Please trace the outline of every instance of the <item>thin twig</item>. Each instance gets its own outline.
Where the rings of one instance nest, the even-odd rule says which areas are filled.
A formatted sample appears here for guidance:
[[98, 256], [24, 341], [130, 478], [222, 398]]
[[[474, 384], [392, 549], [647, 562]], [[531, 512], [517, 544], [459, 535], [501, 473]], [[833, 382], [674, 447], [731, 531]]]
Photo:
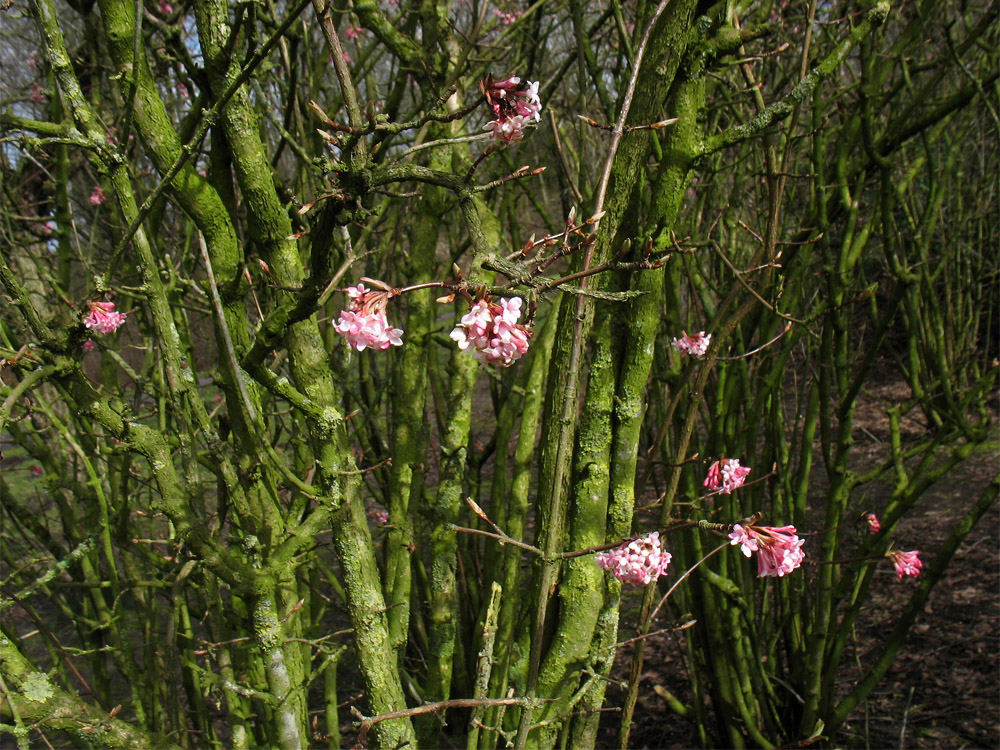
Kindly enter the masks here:
[[[743, 273], [739, 271], [726, 255], [717, 243], [711, 243], [712, 247], [723, 261], [726, 266], [732, 271], [738, 282], [769, 310], [776, 315], [788, 321], [799, 324], [805, 324], [805, 321], [797, 319], [778, 310], [764, 299], [754, 288], [749, 285], [743, 277]], [[770, 267], [769, 263], [761, 267]]]
[[735, 361], [747, 358], [761, 351], [776, 342], [791, 330], [792, 322], [788, 321], [785, 327], [782, 331], [769, 341], [754, 349], [739, 355], [731, 357], [717, 357], [717, 361]]
[[675, 590], [683, 581], [687, 579], [694, 570], [713, 556], [730, 545], [728, 540], [707, 554], [693, 565], [682, 575], [678, 579], [663, 596], [648, 619], [646, 624], [654, 622], [660, 610]]
[[359, 719], [358, 730], [358, 745], [363, 745], [372, 726], [383, 721], [409, 717], [431, 713], [436, 713], [453, 708], [473, 708], [479, 706], [507, 706], [516, 705], [525, 706], [545, 703], [553, 699], [545, 699], [536, 701], [525, 698], [502, 698], [494, 699], [485, 698], [481, 699], [456, 699], [425, 704], [417, 707], [385, 713], [370, 717], [366, 717], [355, 707], [351, 706], [351, 713]]
[[524, 549], [544, 558], [545, 554], [542, 550], [529, 544], [517, 540], [501, 532], [499, 534], [479, 529], [464, 527], [453, 524], [446, 524], [445, 528], [449, 530], [476, 534], [485, 536], [496, 539], [503, 545], [507, 544]]
[[678, 626], [664, 628], [625, 640], [615, 645], [616, 649], [663, 634], [679, 632], [689, 629], [699, 622], [696, 620], [690, 620]]
[[552, 107], [548, 107], [547, 112], [550, 122], [551, 130], [554, 137], [555, 148], [558, 159], [565, 178], [577, 204], [583, 204], [583, 197], [576, 180], [572, 174], [568, 160], [565, 154], [555, 117], [555, 114]]
[[387, 458], [369, 467], [351, 471], [343, 471], [339, 472], [339, 476], [354, 476], [367, 474], [392, 465], [392, 457], [387, 457]]
[[229, 360], [240, 396], [251, 422], [256, 422], [256, 414], [241, 376], [241, 370], [234, 349], [224, 309], [218, 291], [211, 261], [204, 235], [199, 231], [198, 236], [199, 247], [205, 265], [210, 295], [218, 320], [226, 354]]

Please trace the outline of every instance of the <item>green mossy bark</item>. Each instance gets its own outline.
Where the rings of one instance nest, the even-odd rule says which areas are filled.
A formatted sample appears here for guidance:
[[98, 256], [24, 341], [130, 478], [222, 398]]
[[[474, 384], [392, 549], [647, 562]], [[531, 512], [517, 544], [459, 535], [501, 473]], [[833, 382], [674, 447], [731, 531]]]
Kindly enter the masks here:
[[[562, 550], [565, 513], [573, 513], [573, 524], [585, 524], [575, 508], [569, 510], [566, 483], [570, 475], [568, 463], [576, 425], [576, 402], [580, 371], [573, 363], [573, 335], [581, 335], [586, 341], [590, 334], [593, 303], [584, 298], [579, 306], [566, 305], [560, 317], [560, 330], [552, 360], [543, 430], [539, 477], [540, 516], [538, 545], [551, 554]], [[637, 81], [635, 98], [626, 124], [644, 124], [663, 118], [662, 106], [681, 62], [695, 6], [692, 1], [670, 6], [653, 34]], [[649, 131], [634, 131], [623, 137], [614, 162], [609, 197], [596, 241], [593, 264], [609, 261], [620, 238], [624, 217], [635, 199], [635, 192], [645, 175], [641, 166], [652, 146]], [[531, 664], [533, 668], [546, 646], [541, 643], [546, 628], [546, 597], [556, 569], [554, 563], [541, 563], [532, 592], [539, 603], [533, 633]], [[604, 597], [604, 582], [599, 576], [587, 584], [589, 593], [596, 597]], [[606, 496], [599, 508], [600, 517], [593, 519], [594, 528], [605, 528], [608, 501]], [[529, 673], [528, 697], [553, 697], [536, 691], [534, 681]], [[588, 619], [587, 643], [592, 639], [597, 610]], [[568, 663], [557, 669], [554, 663], [545, 679], [552, 681], [556, 672], [567, 669]], [[587, 388], [604, 388], [604, 384], [596, 381]], [[659, 299], [649, 301], [658, 310]], [[521, 734], [525, 735], [525, 717], [522, 721]], [[572, 503], [583, 501], [579, 496], [573, 496]]]
[[[506, 505], [504, 531], [514, 539], [525, 539], [531, 492], [532, 466], [536, 452], [536, 439], [545, 391], [544, 384], [557, 328], [558, 306], [567, 300], [561, 298], [554, 304], [542, 326], [537, 330], [532, 346], [532, 355], [523, 381], [524, 401], [520, 419], [520, 429], [516, 446], [509, 492], [503, 501]], [[522, 673], [511, 674], [513, 665], [522, 646], [517, 640], [517, 632], [525, 613], [520, 592], [523, 551], [511, 545], [505, 545], [501, 562], [502, 590], [509, 593], [502, 596], [494, 652], [496, 664], [491, 675], [490, 698], [505, 697], [511, 682], [518, 688], [524, 687], [526, 675]], [[487, 726], [498, 727], [504, 712], [494, 708], [488, 715]], [[482, 734], [484, 746], [493, 747], [498, 737], [496, 731]]]
[[[632, 281], [631, 288], [644, 292], [643, 296], [629, 302], [627, 318], [631, 322], [626, 329], [624, 349], [614, 396], [614, 427], [610, 455], [607, 521], [604, 543], [610, 543], [629, 536], [635, 501], [636, 471], [641, 431], [646, 415], [646, 389], [655, 352], [655, 343], [660, 321], [659, 315], [665, 272], [659, 269], [639, 273]], [[595, 747], [600, 716], [597, 711], [603, 704], [606, 685], [614, 661], [618, 627], [621, 584], [605, 575], [602, 606], [593, 635], [589, 655], [593, 670], [604, 679], [595, 680], [580, 701], [571, 728], [571, 746], [584, 748]], [[679, 200], [671, 213], [663, 216], [667, 224], [672, 224]]]
[[[464, 505], [466, 463], [470, 430], [473, 390], [480, 363], [467, 353], [454, 348], [450, 354], [446, 428], [441, 440], [441, 478], [432, 508], [431, 553], [432, 557], [430, 578], [431, 596], [429, 617], [430, 653], [424, 692], [425, 700], [447, 700], [451, 694], [456, 650], [459, 646], [457, 571], [457, 532], [445, 527], [457, 522]], [[500, 233], [496, 218], [481, 199], [467, 196], [460, 199], [463, 216], [472, 239], [474, 254], [468, 277], [473, 283], [485, 283], [489, 280], [481, 267], [482, 261], [499, 247]], [[435, 742], [440, 718], [429, 716], [420, 722], [422, 743]]]
[[[244, 259], [227, 202], [206, 178], [201, 176], [190, 162], [181, 167], [171, 184], [170, 195], [191, 218], [205, 238], [215, 274], [220, 286], [229, 330], [237, 354], [243, 354], [250, 342], [243, 299], [240, 290]], [[135, 97], [130, 104], [134, 107], [135, 122], [155, 166], [164, 175], [183, 156], [183, 144], [159, 95], [142, 45], [137, 67], [133, 55], [133, 35], [135, 24], [135, 4], [119, 0], [101, 0], [99, 4], [110, 56], [118, 75], [122, 94], [127, 97], [135, 86]], [[237, 428], [246, 440], [250, 430], [239, 421], [243, 414], [234, 380], [239, 375], [231, 371], [225, 357], [220, 364], [227, 376], [227, 397], [230, 413], [237, 418]], [[259, 399], [254, 398], [255, 406], [259, 406]]]
[[[212, 541], [189, 505], [186, 490], [176, 474], [170, 449], [163, 435], [148, 427], [127, 421], [111, 407], [109, 398], [99, 398], [74, 361], [53, 354], [52, 358], [59, 371], [58, 378], [80, 406], [81, 413], [95, 419], [114, 435], [148, 458], [160, 492], [155, 502], [171, 519], [179, 536], [185, 536], [209, 566], [230, 582], [252, 580], [252, 576], [244, 576], [245, 567]], [[65, 103], [83, 137], [90, 145], [98, 166], [109, 171], [121, 212], [128, 222], [138, 214], [124, 162], [106, 147], [103, 131], [83, 94], [70, 61], [53, 6], [46, 0], [36, 0], [33, 6], [48, 58], [64, 96]], [[151, 248], [141, 231], [136, 234], [134, 245], [154, 325], [157, 331], [166, 375], [172, 398], [180, 400], [200, 417], [204, 415], [204, 405], [191, 394], [191, 374], [182, 364], [179, 339]], [[3, 283], [18, 304], [38, 339], [55, 352], [66, 348], [38, 318], [23, 289], [3, 264]]]
[[[410, 505], [424, 485], [420, 476], [427, 454], [427, 436], [426, 396], [428, 387], [428, 356], [434, 345], [431, 336], [435, 323], [436, 306], [432, 288], [408, 293], [403, 301], [409, 311], [406, 317], [405, 342], [398, 367], [393, 372], [393, 431], [391, 439], [392, 470], [388, 504], [390, 527], [387, 537], [385, 585], [391, 644], [401, 658], [407, 640], [412, 603], [411, 596], [412, 555], [414, 548], [413, 523]], [[414, 217], [413, 241], [400, 283], [414, 284], [430, 280], [434, 270], [438, 238], [446, 208], [445, 197], [439, 189], [429, 189], [418, 205]], [[448, 157], [444, 152], [439, 152], [432, 161], [433, 168], [445, 168]]]
[[[250, 343], [243, 298], [239, 291], [244, 259], [226, 203], [208, 181], [199, 175], [190, 163], [181, 168], [171, 185], [171, 196], [192, 219], [205, 238], [214, 273], [222, 291], [226, 329], [235, 353], [245, 352]], [[112, 61], [118, 73], [123, 97], [135, 92], [132, 102], [137, 126], [155, 166], [164, 175], [182, 155], [182, 145], [159, 94], [149, 68], [143, 45], [137, 62], [132, 49], [136, 6], [127, 2], [107, 0], [101, 3], [101, 17]], [[278, 522], [273, 517], [266, 523], [260, 523], [261, 509], [268, 505], [260, 499], [275, 496], [274, 483], [265, 464], [251, 471], [245, 464], [240, 479], [231, 463], [228, 452], [201, 404], [192, 402], [198, 398], [193, 393], [191, 406], [199, 425], [199, 430], [217, 456], [227, 495], [253, 534]], [[259, 452], [255, 431], [243, 400], [244, 392], [250, 401], [249, 408], [261, 414], [260, 397], [254, 384], [232, 367], [231, 357], [221, 357], [225, 394], [237, 444], [245, 454], [253, 455]], [[220, 351], [226, 348], [220, 320], [213, 315]], [[136, 214], [126, 214], [126, 225], [134, 220]]]
[[[607, 511], [615, 370], [612, 352], [611, 319], [613, 311], [603, 304], [598, 312], [592, 338], [587, 390], [578, 432], [571, 511], [569, 520], [568, 549], [582, 549], [604, 543]], [[590, 555], [566, 561], [558, 593], [559, 615], [538, 680], [538, 694], [554, 701], [543, 706], [537, 718], [538, 722], [550, 722], [531, 739], [532, 746], [550, 747], [556, 742], [562, 721], [572, 708], [570, 699], [579, 686], [582, 670], [587, 667], [591, 640], [602, 604], [604, 574]]]
[[142, 731], [121, 720], [110, 717], [102, 711], [96, 710], [77, 696], [58, 687], [42, 672], [38, 671], [23, 655], [5, 633], [0, 633], [0, 670], [5, 684], [4, 701], [0, 703], [0, 715], [11, 718], [25, 730], [24, 740], [28, 739], [26, 723], [43, 725], [48, 728], [64, 731], [84, 746], [96, 745], [117, 750], [165, 750], [179, 747], [162, 735]]

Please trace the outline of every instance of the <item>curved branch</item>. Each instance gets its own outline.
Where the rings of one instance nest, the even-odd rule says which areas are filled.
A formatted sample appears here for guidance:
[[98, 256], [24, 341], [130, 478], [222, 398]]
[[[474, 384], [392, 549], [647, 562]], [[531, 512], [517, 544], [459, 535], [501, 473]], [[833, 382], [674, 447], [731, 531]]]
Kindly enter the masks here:
[[799, 103], [811, 95], [817, 84], [838, 68], [860, 41], [885, 21], [890, 9], [889, 3], [883, 0], [868, 12], [864, 20], [847, 35], [823, 61], [789, 91], [785, 97], [766, 108], [747, 123], [733, 126], [719, 134], [706, 140], [697, 155], [704, 156], [752, 138], [762, 135], [775, 123], [791, 115], [795, 110]]

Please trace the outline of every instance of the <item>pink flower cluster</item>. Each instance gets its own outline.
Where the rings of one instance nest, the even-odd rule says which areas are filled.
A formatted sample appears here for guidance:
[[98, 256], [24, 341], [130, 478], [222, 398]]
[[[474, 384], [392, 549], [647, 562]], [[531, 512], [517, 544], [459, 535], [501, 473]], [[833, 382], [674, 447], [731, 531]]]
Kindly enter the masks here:
[[402, 346], [402, 329], [391, 327], [384, 312], [390, 296], [389, 292], [366, 289], [362, 282], [356, 286], [347, 288], [347, 293], [350, 299], [350, 309], [341, 312], [335, 327], [336, 331], [347, 339], [349, 345], [360, 352], [369, 347], [378, 350], [384, 350], [392, 346]]
[[509, 25], [514, 23], [521, 17], [522, 13], [515, 11], [513, 12], [503, 11], [498, 8], [494, 8], [494, 13], [504, 25]]
[[898, 580], [900, 581], [906, 576], [917, 577], [922, 569], [922, 562], [919, 558], [919, 550], [914, 550], [907, 552], [896, 550], [889, 550], [885, 556], [892, 560], [895, 567]]
[[863, 514], [863, 518], [867, 523], [870, 533], [874, 534], [881, 531], [881, 526], [880, 521], [875, 513], [871, 512]]
[[712, 491], [717, 491], [727, 495], [744, 484], [746, 476], [751, 472], [751, 468], [742, 466], [738, 459], [721, 458], [710, 466], [707, 476], [702, 485]]
[[596, 559], [598, 565], [611, 573], [622, 582], [646, 585], [656, 580], [665, 573], [672, 557], [670, 553], [661, 549], [658, 533], [654, 531], [646, 537], [632, 541], [615, 549], [597, 554]]
[[518, 88], [521, 82], [520, 77], [512, 76], [502, 81], [494, 82], [491, 76], [480, 82], [481, 89], [495, 117], [484, 128], [492, 131], [490, 139], [503, 141], [507, 143], [522, 140], [524, 133], [524, 127], [531, 122], [539, 122], [541, 106], [538, 96], [538, 82], [527, 82], [527, 87], [523, 89]]
[[758, 570], [758, 577], [781, 577], [798, 568], [804, 559], [804, 553], [801, 548], [805, 541], [796, 536], [795, 526], [773, 527], [735, 524], [729, 536], [732, 545], [740, 545], [745, 556], [750, 557], [752, 553], [757, 552]]
[[705, 334], [704, 331], [689, 336], [682, 329], [682, 337], [672, 339], [671, 346], [682, 355], [689, 354], [697, 358], [703, 357], [709, 347], [711, 339], [711, 334]]
[[507, 367], [528, 351], [528, 340], [532, 334], [530, 329], [518, 323], [521, 311], [522, 299], [518, 297], [500, 299], [499, 305], [488, 298], [478, 300], [452, 331], [450, 337], [457, 342], [459, 349], [464, 351], [471, 348], [473, 356], [480, 361]]
[[103, 302], [89, 301], [87, 304], [90, 311], [84, 322], [85, 326], [102, 334], [114, 333], [125, 321], [126, 314], [116, 311], [114, 302]]
[[99, 186], [94, 186], [93, 191], [87, 200], [93, 205], [101, 205], [106, 201], [106, 197], [101, 187]]

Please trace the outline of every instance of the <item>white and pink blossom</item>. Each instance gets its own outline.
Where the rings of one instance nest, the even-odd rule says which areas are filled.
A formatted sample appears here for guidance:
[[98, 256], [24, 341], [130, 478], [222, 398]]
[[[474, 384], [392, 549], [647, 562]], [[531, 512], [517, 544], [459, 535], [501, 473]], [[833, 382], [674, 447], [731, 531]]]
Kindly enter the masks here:
[[88, 301], [89, 314], [84, 321], [85, 326], [102, 334], [114, 333], [126, 320], [126, 314], [116, 311], [114, 302]]
[[721, 458], [710, 466], [703, 486], [714, 492], [727, 495], [744, 484], [746, 477], [751, 471], [750, 467], [741, 466], [738, 459]]
[[805, 555], [801, 548], [805, 542], [798, 537], [794, 526], [773, 527], [735, 524], [729, 536], [731, 545], [740, 545], [744, 555], [750, 557], [753, 553], [757, 553], [758, 577], [782, 577], [800, 567]]
[[711, 334], [707, 334], [703, 331], [696, 334], [688, 335], [682, 329], [682, 337], [673, 339], [671, 344], [675, 350], [679, 352], [682, 356], [689, 354], [697, 358], [703, 357], [708, 350], [711, 340]]
[[106, 201], [106, 197], [101, 186], [94, 186], [93, 190], [87, 200], [93, 205], [101, 205]]
[[647, 585], [656, 580], [666, 572], [672, 557], [670, 553], [661, 549], [658, 532], [654, 532], [643, 538], [634, 540], [617, 548], [597, 554], [596, 559], [599, 566], [608, 571], [624, 583]]
[[919, 575], [923, 565], [919, 557], [919, 550], [914, 550], [906, 552], [892, 549], [888, 551], [885, 556], [892, 560], [896, 570], [897, 578], [900, 582], [905, 576], [916, 577]]
[[366, 288], [362, 282], [346, 290], [351, 303], [349, 309], [341, 312], [335, 327], [336, 331], [347, 339], [349, 345], [358, 351], [370, 348], [383, 351], [391, 346], [402, 346], [402, 329], [393, 327], [388, 323], [385, 312], [386, 305], [391, 295], [388, 291], [371, 290]]
[[501, 140], [507, 143], [515, 142], [521, 140], [524, 135], [524, 127], [528, 121], [523, 117], [516, 115], [508, 118], [492, 120], [485, 125], [484, 129], [491, 130], [490, 140]]
[[491, 131], [491, 140], [499, 140], [509, 143], [523, 139], [525, 125], [540, 121], [541, 104], [538, 95], [538, 82], [526, 82], [526, 87], [520, 87], [521, 79], [517, 76], [511, 76], [497, 83], [490, 77], [480, 83], [481, 89], [494, 115], [494, 119], [483, 128]]
[[459, 324], [452, 331], [450, 336], [462, 351], [469, 350], [475, 358], [481, 361], [506, 367], [512, 364], [527, 352], [532, 331], [518, 322], [521, 311], [522, 299], [518, 297], [502, 298], [498, 304], [487, 297], [474, 303], [470, 311], [462, 317]]

